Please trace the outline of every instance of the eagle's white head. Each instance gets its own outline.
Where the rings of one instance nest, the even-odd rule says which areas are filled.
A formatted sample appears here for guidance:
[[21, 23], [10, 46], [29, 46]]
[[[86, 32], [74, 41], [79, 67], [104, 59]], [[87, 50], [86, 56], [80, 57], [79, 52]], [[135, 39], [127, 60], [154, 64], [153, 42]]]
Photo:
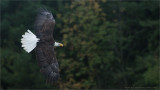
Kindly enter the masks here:
[[59, 46], [63, 47], [63, 44], [56, 42], [54, 43], [54, 47], [58, 47]]

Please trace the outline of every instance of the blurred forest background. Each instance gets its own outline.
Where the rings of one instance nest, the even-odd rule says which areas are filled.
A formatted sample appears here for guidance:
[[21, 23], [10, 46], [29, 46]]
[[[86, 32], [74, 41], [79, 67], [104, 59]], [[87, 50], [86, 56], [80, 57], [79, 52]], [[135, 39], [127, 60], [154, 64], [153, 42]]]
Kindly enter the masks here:
[[[122, 1], [118, 0], [111, 1], [101, 0], [60, 0], [46, 1], [41, 0], [37, 1], [29, 0], [22, 1], [8, 0], [2, 0], [0, 4], [1, 8], [1, 70], [1, 84], [0, 89], [68, 89], [121, 89], [125, 88], [134, 87], [158, 89], [159, 85], [159, 47], [159, 0], [135, 0], [137, 1], [126, 0]], [[22, 34], [29, 29], [34, 32], [33, 27], [38, 7], [45, 7], [52, 12], [55, 18], [56, 22], [54, 34], [55, 41], [61, 42], [66, 46], [62, 47], [59, 47], [55, 49], [59, 64], [60, 64], [60, 77], [59, 82], [55, 85], [47, 85], [45, 82], [45, 78], [42, 74], [36, 60], [34, 50], [29, 54], [22, 49], [20, 41]]]

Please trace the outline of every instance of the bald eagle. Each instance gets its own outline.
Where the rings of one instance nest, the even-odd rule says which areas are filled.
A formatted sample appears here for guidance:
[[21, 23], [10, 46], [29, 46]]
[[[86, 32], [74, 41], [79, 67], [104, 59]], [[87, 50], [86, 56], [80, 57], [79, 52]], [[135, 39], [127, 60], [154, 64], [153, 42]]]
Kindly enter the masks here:
[[55, 57], [54, 47], [61, 46], [63, 46], [63, 44], [59, 43], [54, 41], [53, 34], [55, 24], [55, 20], [51, 12], [50, 13], [47, 9], [41, 8], [38, 11], [37, 17], [36, 18], [34, 27], [35, 33], [34, 35], [30, 30], [27, 30], [23, 36], [22, 34], [22, 38], [21, 40], [22, 46], [27, 53], [31, 52], [34, 48], [35, 50], [36, 58], [38, 63], [40, 67], [40, 71], [43, 73], [46, 78], [46, 82], [49, 83], [56, 83], [58, 81], [59, 75], [59, 65], [56, 56]]

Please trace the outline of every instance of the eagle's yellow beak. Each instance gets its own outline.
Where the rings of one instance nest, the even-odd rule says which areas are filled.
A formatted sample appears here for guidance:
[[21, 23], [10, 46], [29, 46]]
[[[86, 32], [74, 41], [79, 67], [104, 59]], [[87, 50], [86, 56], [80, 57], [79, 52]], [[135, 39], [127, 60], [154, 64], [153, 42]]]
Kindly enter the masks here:
[[61, 44], [59, 45], [62, 47], [65, 45]]

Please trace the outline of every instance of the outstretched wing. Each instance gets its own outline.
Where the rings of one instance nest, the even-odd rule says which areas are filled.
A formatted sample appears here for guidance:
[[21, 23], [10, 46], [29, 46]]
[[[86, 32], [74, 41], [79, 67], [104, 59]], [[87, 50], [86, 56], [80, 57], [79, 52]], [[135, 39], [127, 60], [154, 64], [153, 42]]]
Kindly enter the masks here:
[[40, 70], [46, 77], [47, 78], [47, 82], [52, 83], [58, 82], [57, 81], [59, 77], [59, 67], [55, 54], [54, 49], [53, 45], [54, 46], [53, 32], [55, 23], [54, 17], [53, 17], [52, 13], [45, 9], [41, 8], [38, 13], [36, 19], [34, 27], [37, 38], [38, 38], [41, 40], [37, 43], [37, 47], [35, 48], [36, 58], [41, 69]]

